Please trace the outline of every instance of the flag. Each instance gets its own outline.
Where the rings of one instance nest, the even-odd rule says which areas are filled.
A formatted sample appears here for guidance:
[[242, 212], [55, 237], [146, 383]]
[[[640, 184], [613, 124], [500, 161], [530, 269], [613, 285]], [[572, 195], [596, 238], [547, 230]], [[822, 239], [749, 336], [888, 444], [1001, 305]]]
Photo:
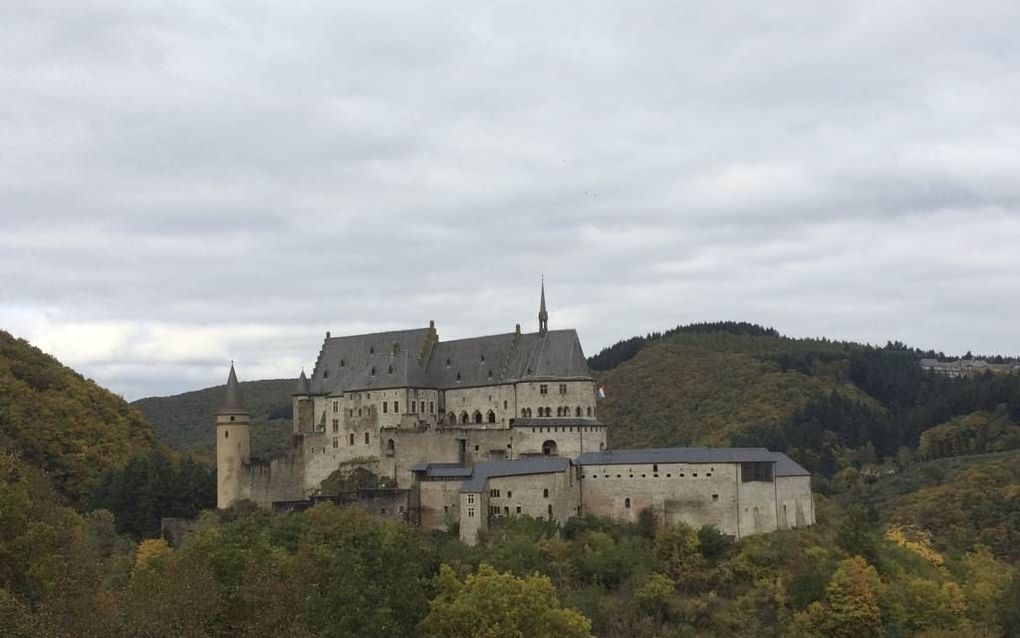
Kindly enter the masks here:
[[597, 391], [597, 398], [600, 399], [604, 399], [606, 398], [606, 394], [604, 386], [600, 386]]

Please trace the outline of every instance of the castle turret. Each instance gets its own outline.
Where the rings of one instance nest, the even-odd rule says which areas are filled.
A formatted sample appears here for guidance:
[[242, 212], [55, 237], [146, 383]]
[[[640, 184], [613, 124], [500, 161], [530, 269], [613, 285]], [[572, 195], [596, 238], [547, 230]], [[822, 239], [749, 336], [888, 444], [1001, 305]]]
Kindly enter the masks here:
[[540, 334], [545, 334], [548, 330], [548, 313], [546, 307], [546, 303], [544, 289], [544, 278], [543, 276], [541, 288], [540, 310], [538, 315], [539, 321], [539, 330]]
[[242, 497], [242, 469], [250, 454], [250, 415], [244, 408], [238, 380], [232, 362], [226, 387], [225, 399], [216, 416], [217, 456], [217, 508], [226, 508]]

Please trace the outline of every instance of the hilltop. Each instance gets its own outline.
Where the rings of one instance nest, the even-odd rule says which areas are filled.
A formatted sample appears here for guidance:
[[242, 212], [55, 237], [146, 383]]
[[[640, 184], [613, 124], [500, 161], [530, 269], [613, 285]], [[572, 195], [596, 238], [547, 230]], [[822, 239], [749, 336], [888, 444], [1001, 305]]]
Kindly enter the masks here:
[[75, 502], [79, 502], [90, 493], [106, 469], [126, 462], [135, 454], [151, 451], [156, 445], [156, 435], [141, 413], [121, 398], [96, 384], [25, 341], [0, 330], [0, 449], [16, 451], [25, 462], [48, 473], [58, 491]]
[[[152, 423], [159, 440], [174, 449], [209, 460], [214, 458], [215, 431], [213, 425], [217, 409], [224, 398], [225, 386], [221, 385], [172, 396], [144, 398], [131, 403]], [[291, 397], [295, 382], [291, 378], [242, 382], [241, 387], [245, 405], [252, 415], [252, 450], [258, 456], [268, 456], [285, 451], [291, 431], [292, 404]]]

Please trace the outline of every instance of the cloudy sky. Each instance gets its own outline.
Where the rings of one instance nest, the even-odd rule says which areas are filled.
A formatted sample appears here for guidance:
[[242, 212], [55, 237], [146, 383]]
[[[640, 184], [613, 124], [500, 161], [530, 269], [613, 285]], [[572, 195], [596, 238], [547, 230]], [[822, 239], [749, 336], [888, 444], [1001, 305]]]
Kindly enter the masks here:
[[535, 328], [540, 274], [546, 275], [552, 327], [576, 327], [589, 354], [622, 338], [693, 321], [736, 319], [771, 325], [792, 336], [824, 336], [880, 343], [893, 339], [948, 352], [1020, 353], [1020, 37], [1020, 4], [1008, 2], [510, 2], [68, 2], [0, 0], [0, 325], [130, 399], [221, 384], [232, 358], [242, 378], [289, 377], [313, 363], [326, 329], [336, 334], [424, 326], [432, 318], [446, 339]]

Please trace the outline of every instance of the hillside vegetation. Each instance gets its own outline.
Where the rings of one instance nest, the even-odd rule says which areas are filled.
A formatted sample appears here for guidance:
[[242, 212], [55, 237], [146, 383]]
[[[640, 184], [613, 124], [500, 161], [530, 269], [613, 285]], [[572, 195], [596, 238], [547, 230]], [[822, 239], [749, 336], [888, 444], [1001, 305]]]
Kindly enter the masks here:
[[918, 360], [931, 355], [893, 342], [882, 348], [852, 343], [780, 337], [774, 330], [748, 324], [730, 322], [680, 327], [666, 333], [633, 338], [606, 349], [589, 359], [593, 368], [608, 367], [594, 374], [609, 396], [599, 404], [599, 419], [609, 424], [610, 447], [697, 445], [759, 445], [787, 452], [823, 479], [831, 479], [843, 467], [863, 468], [898, 463], [920, 451], [924, 458], [1020, 448], [1020, 375], [985, 374], [953, 379], [924, 372]]
[[106, 469], [127, 462], [134, 454], [151, 451], [156, 443], [156, 436], [141, 413], [118, 396], [104, 389], [23, 340], [0, 330], [0, 449], [16, 450], [24, 461], [48, 473], [59, 491], [75, 502], [80, 502], [90, 493]]
[[[190, 453], [207, 460], [215, 459], [215, 413], [225, 397], [225, 386], [222, 385], [172, 396], [146, 398], [133, 402], [133, 406], [139, 409], [153, 426], [160, 441], [176, 450]], [[241, 388], [245, 406], [252, 415], [252, 451], [255, 456], [269, 456], [286, 451], [291, 430], [291, 394], [295, 385], [295, 380], [278, 379], [242, 382]]]

